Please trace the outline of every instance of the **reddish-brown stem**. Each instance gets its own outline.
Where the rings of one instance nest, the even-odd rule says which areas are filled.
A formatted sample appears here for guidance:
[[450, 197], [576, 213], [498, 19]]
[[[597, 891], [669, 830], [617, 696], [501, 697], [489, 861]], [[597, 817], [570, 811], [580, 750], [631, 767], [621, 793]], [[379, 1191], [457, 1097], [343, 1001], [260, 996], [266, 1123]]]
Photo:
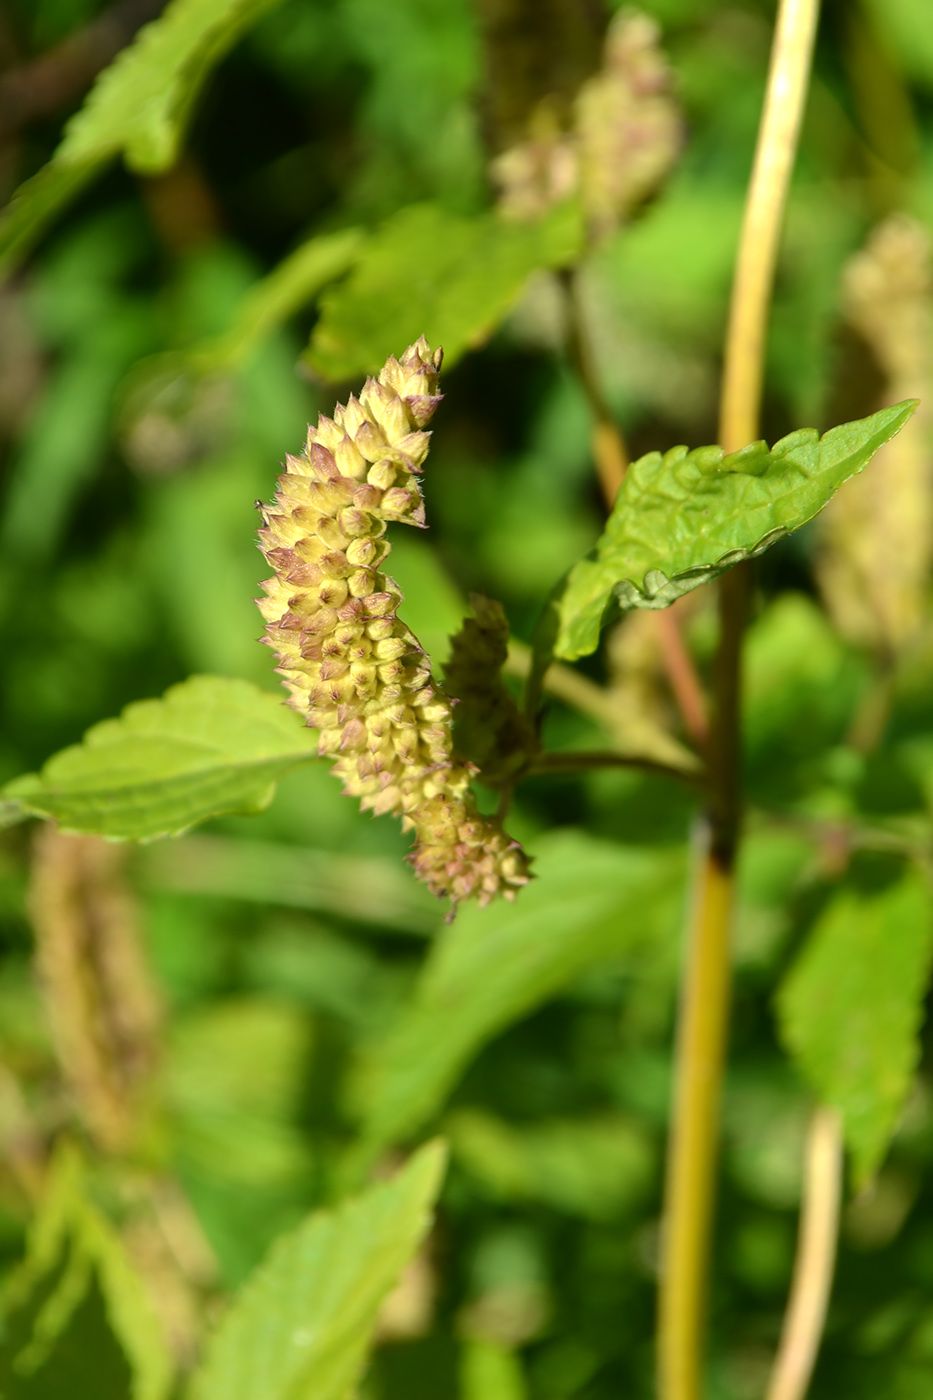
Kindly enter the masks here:
[[655, 615], [664, 664], [670, 685], [688, 733], [699, 749], [705, 750], [709, 733], [706, 698], [697, 672], [684, 640], [675, 609], [671, 608], [658, 611]]

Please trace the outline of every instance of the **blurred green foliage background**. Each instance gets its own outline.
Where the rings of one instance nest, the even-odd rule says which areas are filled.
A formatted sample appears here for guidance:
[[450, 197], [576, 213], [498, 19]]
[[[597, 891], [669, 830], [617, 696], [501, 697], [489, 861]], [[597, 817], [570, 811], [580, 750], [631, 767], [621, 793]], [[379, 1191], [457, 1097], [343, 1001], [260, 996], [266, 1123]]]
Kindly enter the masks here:
[[[457, 216], [490, 206], [489, 159], [521, 137], [534, 104], [553, 94], [559, 110], [596, 66], [611, 8], [596, 0], [286, 0], [237, 43], [208, 81], [180, 162], [168, 174], [143, 178], [115, 165], [81, 195], [0, 294], [0, 707], [0, 779], [32, 770], [99, 720], [196, 672], [244, 678], [277, 690], [252, 600], [265, 569], [255, 548], [255, 498], [270, 499], [278, 463], [301, 443], [306, 423], [354, 386], [324, 382], [300, 357], [319, 311], [312, 300], [230, 366], [152, 398], [153, 366], [229, 331], [252, 284], [309, 236], [372, 229], [403, 207], [426, 200]], [[364, 1393], [373, 1400], [435, 1400], [454, 1395], [463, 1336], [518, 1350], [532, 1400], [599, 1400], [650, 1395], [658, 1217], [680, 935], [682, 855], [694, 811], [688, 796], [652, 777], [616, 771], [529, 781], [518, 790], [510, 828], [532, 851], [570, 862], [564, 828], [583, 829], [608, 862], [647, 848], [670, 866], [623, 909], [634, 929], [627, 953], [584, 960], [557, 994], [491, 1037], [468, 1062], [434, 1116], [454, 1147], [439, 1229], [374, 1360]], [[130, 851], [127, 868], [165, 1016], [159, 1051], [161, 1108], [148, 1156], [179, 1196], [193, 1260], [186, 1280], [163, 1283], [196, 1311], [244, 1279], [278, 1231], [339, 1191], [364, 1061], [406, 1003], [440, 916], [400, 865], [406, 843], [392, 822], [359, 815], [323, 766], [293, 773], [262, 816], [220, 819], [192, 836]], [[812, 526], [764, 559], [748, 653], [747, 763], [753, 811], [745, 853], [712, 1317], [712, 1396], [745, 1400], [761, 1395], [784, 1304], [794, 1244], [808, 1094], [776, 1046], [773, 989], [825, 904], [835, 876], [830, 843], [812, 842], [802, 820], [925, 821], [933, 639], [927, 614], [895, 668], [885, 737], [868, 755], [851, 728], [886, 665], [830, 619], [813, 570], [822, 535]], [[587, 261], [583, 295], [601, 383], [634, 452], [714, 441], [719, 360], [734, 250], [759, 115], [773, 14], [765, 0], [642, 0], [661, 26], [688, 128], [681, 159], [662, 193]], [[438, 663], [474, 589], [502, 599], [516, 637], [528, 642], [545, 591], [595, 540], [604, 516], [589, 449], [590, 411], [562, 347], [554, 276], [536, 273], [497, 331], [446, 374], [425, 486], [430, 535], [393, 540], [392, 571], [407, 595], [405, 617]], [[827, 2], [783, 248], [769, 346], [764, 432], [769, 442], [802, 424], [825, 427], [876, 408], [889, 371], [844, 313], [842, 271], [879, 222], [901, 212], [933, 234], [933, 30], [924, 0]], [[922, 1071], [876, 1186], [848, 1203], [827, 1336], [812, 1395], [918, 1400], [933, 1389], [933, 1085]], [[31, 1179], [51, 1138], [81, 1117], [57, 1063], [33, 958], [26, 899], [32, 832], [14, 826], [0, 844], [0, 1247], [6, 1267], [21, 1255]], [[47, 160], [100, 62], [84, 41], [109, 18], [132, 27], [159, 7], [86, 0], [8, 0], [0, 19], [0, 187], [6, 194]], [[596, 721], [552, 699], [546, 730], [553, 747], [605, 745]], [[712, 620], [702, 599], [684, 624], [702, 667], [711, 651]], [[855, 857], [854, 879], [883, 887], [892, 857], [876, 850]], [[595, 682], [620, 681], [608, 647], [583, 668]], [[127, 1184], [114, 1166], [113, 1211], [132, 1216]], [[660, 721], [677, 729], [672, 705], [656, 675]], [[760, 815], [779, 806], [801, 819], [780, 826]]]

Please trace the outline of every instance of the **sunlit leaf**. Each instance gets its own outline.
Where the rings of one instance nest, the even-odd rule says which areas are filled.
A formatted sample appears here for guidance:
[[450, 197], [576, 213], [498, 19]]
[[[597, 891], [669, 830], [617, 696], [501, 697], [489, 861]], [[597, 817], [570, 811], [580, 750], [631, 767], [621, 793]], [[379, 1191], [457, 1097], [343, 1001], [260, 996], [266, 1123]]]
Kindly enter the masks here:
[[853, 1154], [857, 1181], [864, 1182], [879, 1165], [897, 1123], [920, 1054], [919, 1035], [933, 943], [933, 911], [929, 886], [924, 875], [913, 871], [877, 894], [844, 887], [833, 899], [813, 929], [806, 947], [779, 991], [778, 1002], [783, 1038], [796, 1063], [823, 1100], [842, 1112], [846, 1140]]
[[725, 456], [719, 447], [676, 448], [643, 456], [628, 472], [603, 535], [594, 550], [573, 568], [552, 603], [557, 619], [556, 655], [570, 661], [595, 650], [603, 623], [616, 612], [636, 608], [663, 608], [740, 561], [758, 554], [811, 519], [847, 479], [862, 470], [877, 450], [902, 427], [917, 407], [913, 399], [833, 429], [820, 438], [815, 429], [802, 429], [782, 439], [769, 451], [762, 441]]
[[360, 1371], [381, 1304], [423, 1238], [442, 1179], [445, 1155], [442, 1143], [434, 1142], [422, 1149], [391, 1181], [380, 1183], [333, 1211], [313, 1213], [298, 1229], [278, 1240], [265, 1260], [234, 1301], [207, 1348], [205, 1360], [191, 1387], [191, 1400], [346, 1400]]
[[559, 266], [573, 259], [582, 244], [582, 222], [575, 206], [563, 206], [538, 224], [509, 223], [493, 214], [467, 219], [428, 204], [401, 209], [371, 238], [347, 280], [322, 296], [322, 313], [313, 333], [306, 359], [316, 372], [335, 381], [378, 370], [388, 356], [423, 333], [433, 345], [443, 345], [447, 367], [489, 336], [517, 299], [529, 275], [538, 268]]
[[58, 1152], [32, 1231], [27, 1259], [9, 1282], [0, 1352], [0, 1393], [9, 1400], [68, 1400], [79, 1378], [82, 1390], [100, 1400], [162, 1400], [171, 1386], [172, 1367], [161, 1333], [147, 1297], [115, 1233], [89, 1201], [80, 1160], [71, 1148]]
[[87, 732], [83, 742], [50, 758], [40, 774], [19, 778], [7, 786], [2, 796], [18, 801], [30, 813], [55, 819], [66, 831], [95, 833], [116, 839], [145, 840], [180, 832], [209, 817], [227, 812], [257, 812], [269, 804], [276, 781], [297, 764], [316, 756], [316, 739], [276, 697], [244, 681], [201, 675], [172, 688], [160, 699], [133, 703], [118, 718], [102, 722]]
[[173, 0], [159, 18], [141, 29], [135, 39], [99, 77], [82, 107], [72, 119], [50, 163], [18, 189], [0, 224], [0, 268], [8, 267], [25, 253], [40, 232], [105, 164], [122, 153], [130, 169], [145, 174], [166, 170], [173, 164], [197, 97], [207, 76], [241, 34], [280, 0]]
[[411, 1005], [383, 1043], [376, 1044], [366, 1059], [357, 1088], [357, 1106], [366, 1140], [375, 1145], [404, 1139], [435, 1113], [469, 1061], [488, 1039], [562, 990], [588, 968], [662, 934], [678, 919], [683, 861], [679, 853], [613, 846], [574, 832], [562, 832], [540, 842], [534, 864], [535, 878], [515, 904], [461, 909], [434, 949]]

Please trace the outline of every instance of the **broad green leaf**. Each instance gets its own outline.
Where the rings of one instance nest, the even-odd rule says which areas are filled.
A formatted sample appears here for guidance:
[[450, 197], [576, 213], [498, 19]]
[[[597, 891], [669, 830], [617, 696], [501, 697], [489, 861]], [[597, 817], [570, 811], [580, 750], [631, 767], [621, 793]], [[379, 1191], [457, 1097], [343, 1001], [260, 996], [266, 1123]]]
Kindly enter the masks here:
[[846, 1140], [852, 1152], [857, 1182], [865, 1182], [879, 1165], [897, 1123], [920, 1053], [918, 1040], [933, 943], [933, 912], [928, 882], [920, 872], [912, 871], [880, 893], [867, 894], [849, 887], [839, 891], [814, 927], [806, 947], [778, 992], [778, 1009], [784, 1042], [801, 1071], [822, 1099], [842, 1113]]
[[0, 224], [0, 268], [8, 267], [28, 251], [29, 246], [53, 218], [105, 164], [122, 153], [130, 169], [147, 175], [165, 170], [174, 163], [194, 104], [206, 77], [241, 34], [280, 0], [172, 0], [161, 17], [141, 29], [132, 42], [100, 76], [81, 108], [71, 120], [51, 162], [18, 189]]
[[205, 1359], [191, 1386], [191, 1400], [347, 1400], [361, 1369], [381, 1304], [426, 1233], [432, 1207], [441, 1184], [445, 1158], [444, 1145], [436, 1141], [421, 1149], [391, 1181], [380, 1183], [331, 1212], [315, 1212], [296, 1231], [278, 1240], [267, 1258], [234, 1301], [208, 1346]]
[[558, 993], [588, 968], [663, 934], [679, 917], [683, 860], [679, 853], [614, 846], [567, 830], [540, 842], [534, 864], [535, 879], [513, 905], [498, 903], [483, 909], [463, 907], [433, 950], [412, 1003], [385, 1040], [368, 1052], [358, 1081], [356, 1103], [366, 1144], [375, 1147], [407, 1138], [435, 1113], [472, 1057], [492, 1036]]
[[468, 1339], [463, 1344], [460, 1366], [460, 1400], [526, 1400], [528, 1393], [520, 1361], [516, 1353], [496, 1343], [482, 1339]]
[[146, 840], [179, 833], [198, 822], [223, 813], [261, 811], [273, 797], [275, 782], [291, 768], [316, 756], [316, 739], [277, 697], [241, 680], [200, 675], [171, 688], [161, 699], [131, 703], [120, 717], [93, 726], [82, 743], [54, 755], [39, 774], [16, 779], [2, 792], [33, 814], [54, 819], [67, 831], [96, 833], [113, 839]]
[[488, 337], [516, 301], [529, 275], [538, 268], [560, 266], [574, 259], [582, 245], [582, 223], [576, 206], [563, 206], [538, 224], [507, 223], [494, 213], [467, 219], [425, 203], [400, 210], [371, 238], [349, 279], [322, 296], [322, 311], [306, 355], [312, 370], [334, 381], [376, 372], [389, 356], [424, 333], [432, 344], [443, 346], [447, 366]]
[[85, 1392], [103, 1400], [163, 1400], [172, 1382], [171, 1362], [150, 1303], [114, 1231], [88, 1200], [82, 1165], [76, 1152], [68, 1146], [58, 1152], [32, 1231], [27, 1259], [13, 1276], [7, 1289], [3, 1335], [0, 1345], [0, 1394], [9, 1400], [68, 1400], [79, 1377]]
[[916, 408], [916, 400], [908, 400], [864, 419], [836, 427], [820, 438], [815, 429], [801, 429], [780, 440], [769, 452], [763, 441], [726, 456], [719, 447], [676, 448], [643, 456], [628, 471], [605, 530], [595, 549], [572, 569], [551, 604], [556, 613], [555, 655], [571, 661], [596, 650], [602, 625], [615, 612], [638, 608], [664, 609], [682, 595], [715, 578], [736, 563], [755, 556], [811, 519], [847, 479], [861, 471], [880, 447], [898, 432]]
[[477, 1109], [463, 1109], [449, 1116], [443, 1124], [454, 1158], [472, 1174], [492, 1197], [505, 1201], [540, 1201], [570, 1213], [597, 1220], [611, 1218], [641, 1197], [654, 1178], [654, 1149], [642, 1126], [612, 1114], [589, 1118], [544, 1120], [520, 1128]]

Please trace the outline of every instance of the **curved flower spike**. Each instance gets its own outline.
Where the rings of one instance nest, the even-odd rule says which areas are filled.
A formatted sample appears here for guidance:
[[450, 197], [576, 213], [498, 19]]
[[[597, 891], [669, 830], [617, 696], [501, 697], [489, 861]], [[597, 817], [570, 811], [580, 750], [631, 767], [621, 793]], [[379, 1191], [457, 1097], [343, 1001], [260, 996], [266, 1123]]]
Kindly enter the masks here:
[[273, 506], [265, 508], [259, 544], [274, 573], [259, 604], [291, 703], [320, 732], [319, 753], [331, 757], [346, 794], [360, 798], [363, 809], [401, 816], [404, 828], [414, 832], [413, 868], [434, 893], [456, 901], [476, 896], [483, 905], [499, 893], [510, 900], [529, 877], [524, 852], [498, 826], [478, 813], [469, 783], [476, 769], [453, 753], [452, 702], [431, 676], [429, 658], [396, 612], [403, 597], [397, 584], [380, 569], [391, 549], [384, 537], [387, 521], [424, 526], [424, 509], [418, 478], [428, 451], [429, 433], [424, 430], [439, 403], [438, 380], [442, 351], [433, 351], [423, 337], [398, 360], [391, 356], [379, 375], [310, 431], [301, 457], [288, 457]]

